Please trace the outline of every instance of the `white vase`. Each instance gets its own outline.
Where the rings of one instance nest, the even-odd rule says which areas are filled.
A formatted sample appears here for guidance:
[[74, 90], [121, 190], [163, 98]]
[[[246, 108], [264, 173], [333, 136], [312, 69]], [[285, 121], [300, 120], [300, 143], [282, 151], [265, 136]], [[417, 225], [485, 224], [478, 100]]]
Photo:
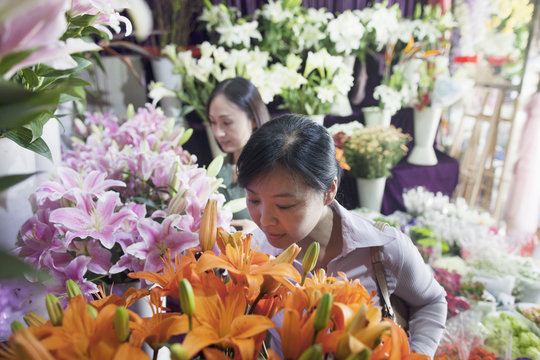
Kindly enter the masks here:
[[364, 207], [374, 211], [380, 212], [385, 188], [386, 182], [387, 177], [379, 177], [381, 178], [370, 179], [360, 178], [356, 178], [359, 201], [360, 207]]
[[390, 126], [391, 120], [391, 116], [389, 111], [381, 109], [378, 107], [366, 107], [361, 109], [364, 115], [365, 125], [368, 126], [381, 126], [386, 127]]
[[[164, 83], [167, 88], [177, 92], [182, 86], [182, 75], [173, 73], [174, 64], [168, 58], [162, 57], [150, 60], [155, 80]], [[159, 103], [165, 115], [176, 119], [180, 126], [183, 126], [183, 119], [180, 118], [181, 106], [180, 100], [176, 97], [168, 97], [161, 99]]]
[[420, 111], [414, 108], [414, 146], [407, 159], [408, 162], [415, 165], [432, 166], [437, 164], [437, 158], [433, 146], [435, 137], [440, 121], [442, 110], [442, 108], [437, 106], [430, 106], [432, 107], [427, 107]]
[[203, 124], [205, 128], [207, 137], [209, 144], [212, 156], [214, 158], [225, 153], [221, 150], [214, 136], [212, 131], [211, 126], [208, 121], [203, 121]]
[[310, 115], [309, 118], [313, 120], [315, 122], [320, 125], [324, 125], [324, 122], [325, 114], [319, 114], [317, 115]]

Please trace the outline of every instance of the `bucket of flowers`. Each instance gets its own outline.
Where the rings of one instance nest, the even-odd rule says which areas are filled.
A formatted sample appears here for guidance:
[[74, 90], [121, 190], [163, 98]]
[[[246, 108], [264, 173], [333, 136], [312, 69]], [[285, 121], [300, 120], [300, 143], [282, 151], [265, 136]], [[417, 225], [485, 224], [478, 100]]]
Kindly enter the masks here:
[[[85, 298], [73, 280], [66, 281], [68, 303], [65, 309], [54, 295], [49, 294], [46, 299], [49, 320], [32, 313], [25, 317], [28, 327], [17, 321], [12, 324], [13, 334], [6, 344], [0, 344], [0, 357], [14, 359], [40, 358], [45, 359], [72, 359], [76, 357], [119, 359], [147, 359], [151, 358], [140, 348], [145, 344], [149, 345], [155, 360], [161, 348], [169, 348], [172, 359], [254, 359], [261, 355], [268, 359], [318, 359], [326, 357], [338, 359], [429, 359], [426, 355], [410, 352], [406, 332], [390, 320], [381, 318], [381, 311], [358, 280], [349, 280], [341, 273], [338, 278], [327, 276], [323, 269], [313, 271], [318, 257], [318, 243], [311, 244], [302, 261], [303, 275], [292, 265], [301, 249], [295, 243], [277, 257], [258, 252], [250, 234], [230, 233], [217, 226], [217, 208], [215, 200], [209, 200], [205, 208], [199, 234], [199, 244], [182, 253], [167, 251], [161, 270], [131, 273], [130, 277], [145, 279], [156, 285], [149, 291], [130, 288], [123, 296], [108, 295], [102, 291], [92, 299]], [[142, 317], [128, 308], [149, 292], [152, 316]], [[178, 311], [165, 308], [163, 302], [165, 297], [178, 301]], [[264, 346], [267, 335], [275, 339], [268, 349]]]

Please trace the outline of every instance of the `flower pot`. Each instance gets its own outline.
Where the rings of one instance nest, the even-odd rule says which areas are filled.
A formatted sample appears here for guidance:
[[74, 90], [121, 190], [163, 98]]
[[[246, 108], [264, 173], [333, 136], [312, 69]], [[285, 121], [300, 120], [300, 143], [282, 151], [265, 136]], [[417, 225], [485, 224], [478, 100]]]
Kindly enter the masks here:
[[320, 114], [316, 115], [310, 115], [309, 118], [313, 120], [315, 122], [320, 125], [324, 125], [324, 121], [325, 115], [323, 114]]
[[432, 106], [419, 111], [415, 107], [414, 112], [414, 146], [407, 159], [408, 162], [415, 165], [428, 166], [432, 166], [437, 164], [437, 158], [433, 146], [435, 137], [440, 121], [442, 111], [442, 107]]
[[391, 122], [391, 116], [389, 111], [380, 109], [379, 107], [366, 107], [361, 109], [363, 113], [366, 126], [379, 126], [388, 127]]
[[211, 125], [206, 121], [203, 121], [204, 129], [205, 127], [207, 137], [209, 144], [212, 156], [214, 158], [219, 155], [224, 154], [212, 133]]
[[[176, 91], [182, 87], [182, 76], [179, 74], [173, 74], [173, 68], [174, 66], [170, 59], [164, 57], [160, 57], [152, 60], [151, 61], [152, 68], [155, 80], [164, 83], [167, 88]], [[180, 118], [181, 106], [180, 100], [176, 97], [168, 97], [160, 100], [160, 105], [162, 108], [165, 115], [169, 117], [172, 117], [183, 126], [183, 119]]]
[[387, 177], [379, 177], [381, 178], [370, 179], [360, 178], [356, 178], [357, 187], [360, 207], [364, 207], [374, 211], [380, 212], [383, 197], [385, 188], [386, 182]]

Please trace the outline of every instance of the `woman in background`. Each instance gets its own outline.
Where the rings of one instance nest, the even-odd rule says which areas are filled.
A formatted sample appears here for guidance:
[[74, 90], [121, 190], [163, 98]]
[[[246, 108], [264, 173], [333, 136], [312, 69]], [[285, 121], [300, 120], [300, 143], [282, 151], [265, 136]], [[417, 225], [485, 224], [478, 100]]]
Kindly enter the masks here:
[[[217, 177], [223, 178], [223, 184], [227, 187], [218, 190], [225, 195], [226, 201], [245, 197], [245, 190], [237, 185], [236, 166], [238, 158], [253, 131], [269, 120], [270, 116], [268, 110], [257, 89], [250, 81], [242, 77], [235, 77], [223, 81], [216, 85], [209, 98], [207, 105], [207, 114], [213, 134], [220, 147], [227, 155], [223, 166]], [[233, 214], [233, 220], [230, 224], [248, 233], [255, 225], [252, 221], [246, 208], [245, 209]]]
[[301, 115], [288, 114], [278, 117], [259, 128], [248, 141], [238, 160], [238, 184], [246, 189], [247, 204], [250, 215], [259, 228], [253, 232], [253, 238], [260, 246], [259, 251], [277, 255], [294, 242], [302, 249], [297, 259], [301, 261], [310, 244], [315, 241], [321, 246], [316, 268], [324, 268], [329, 275], [338, 276], [338, 272], [344, 272], [348, 279], [358, 279], [368, 292], [378, 292], [377, 282], [371, 256], [371, 247], [382, 247], [384, 271], [389, 294], [394, 294], [403, 300], [409, 309], [409, 341], [412, 350], [433, 357], [445, 327], [447, 308], [444, 289], [435, 280], [431, 270], [424, 262], [418, 250], [407, 236], [395, 228], [388, 226], [381, 231], [374, 226], [371, 220], [344, 208], [335, 200], [341, 170], [335, 156], [335, 145], [332, 137], [324, 127]]

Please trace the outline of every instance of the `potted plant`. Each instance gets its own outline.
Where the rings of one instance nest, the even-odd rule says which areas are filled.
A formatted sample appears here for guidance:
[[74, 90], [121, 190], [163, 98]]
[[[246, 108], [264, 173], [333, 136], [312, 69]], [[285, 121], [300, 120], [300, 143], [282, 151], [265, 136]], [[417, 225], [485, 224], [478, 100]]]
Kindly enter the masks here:
[[380, 211], [386, 178], [391, 175], [390, 171], [406, 154], [408, 150], [406, 144], [411, 140], [409, 135], [402, 133], [401, 129], [393, 127], [373, 126], [365, 127], [360, 124], [348, 130], [333, 133], [337, 148], [343, 149], [346, 162], [350, 168], [350, 172], [357, 180], [360, 205], [376, 211]]

